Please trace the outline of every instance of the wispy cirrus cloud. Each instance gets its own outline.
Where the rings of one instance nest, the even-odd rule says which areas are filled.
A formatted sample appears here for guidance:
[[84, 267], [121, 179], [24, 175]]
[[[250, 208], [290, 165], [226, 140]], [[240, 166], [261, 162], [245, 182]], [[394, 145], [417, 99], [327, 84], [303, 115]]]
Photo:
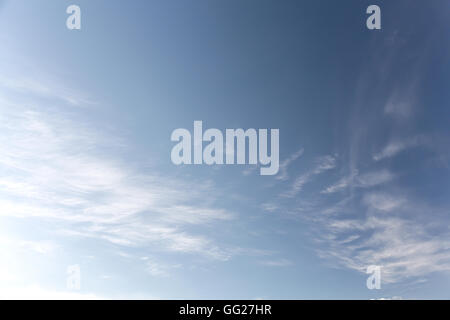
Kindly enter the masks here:
[[79, 90], [75, 90], [63, 85], [55, 80], [48, 79], [42, 76], [44, 73], [40, 72], [41, 77], [37, 78], [34, 76], [20, 76], [3, 73], [0, 77], [0, 85], [2, 89], [14, 94], [20, 94], [24, 98], [28, 98], [32, 93], [34, 99], [38, 98], [50, 100], [56, 100], [71, 106], [82, 107], [91, 106], [97, 103], [94, 101], [85, 94]]
[[290, 164], [292, 163], [302, 156], [304, 152], [304, 148], [301, 148], [286, 159], [280, 163], [279, 170], [279, 174], [274, 177], [278, 180], [286, 180], [289, 178], [288, 171], [287, 171]]
[[336, 157], [329, 155], [321, 157], [316, 159], [316, 164], [312, 171], [306, 173], [301, 175], [295, 179], [291, 186], [290, 190], [287, 191], [280, 194], [281, 197], [291, 198], [296, 196], [308, 182], [310, 182], [313, 177], [320, 174], [324, 172], [336, 168]]
[[349, 187], [358, 188], [367, 188], [375, 186], [389, 182], [395, 178], [395, 175], [387, 169], [381, 169], [379, 170], [373, 171], [361, 174], [356, 170], [352, 171], [354, 172], [348, 176], [342, 178], [336, 183], [328, 187], [321, 191], [321, 193], [326, 194], [334, 193], [345, 189]]
[[272, 267], [285, 267], [292, 266], [293, 264], [293, 262], [287, 259], [279, 259], [277, 260], [267, 260], [261, 261], [261, 264], [265, 266]]
[[151, 276], [158, 277], [169, 277], [173, 270], [173, 269], [177, 269], [181, 267], [180, 263], [176, 265], [158, 262], [153, 259], [149, 258], [150, 259], [146, 259], [145, 258], [146, 270]]
[[[369, 187], [385, 184], [386, 191], [394, 188], [389, 184], [394, 176], [387, 169], [354, 176], [353, 186], [357, 186], [352, 195], [337, 202], [324, 204], [320, 201], [306, 212], [302, 211], [302, 216], [310, 223], [315, 235], [316, 250], [319, 256], [329, 261], [332, 266], [352, 269], [364, 273], [368, 265], [377, 265], [382, 267], [382, 282], [386, 284], [403, 282], [419, 278], [423, 279], [435, 272], [450, 272], [450, 234], [448, 228], [439, 227], [431, 216], [446, 222], [445, 216], [441, 209], [428, 206], [404, 192], [395, 187], [391, 192], [375, 190]], [[350, 183], [342, 187], [348, 187]]]
[[365, 204], [380, 211], [387, 212], [397, 209], [406, 203], [406, 199], [397, 195], [395, 196], [384, 193], [369, 193], [365, 194], [363, 200]]
[[353, 183], [354, 179], [358, 175], [358, 171], [357, 170], [353, 170], [352, 174], [349, 175], [342, 178], [337, 182], [321, 191], [321, 193], [333, 193], [342, 190], [346, 188]]
[[47, 254], [52, 253], [56, 250], [57, 250], [59, 246], [53, 242], [49, 241], [32, 241], [28, 240], [26, 241], [22, 241], [20, 242], [20, 246], [27, 248], [31, 250], [40, 254]]
[[[152, 246], [160, 250], [198, 254], [215, 259], [225, 260], [230, 257], [230, 253], [216, 244], [211, 236], [191, 232], [189, 226], [212, 224], [216, 222], [234, 219], [235, 215], [213, 204], [215, 195], [214, 186], [210, 181], [194, 181], [148, 173], [139, 172], [120, 157], [123, 146], [119, 139], [101, 134], [98, 130], [72, 119], [64, 108], [48, 110], [42, 102], [26, 106], [4, 92], [0, 96], [1, 137], [0, 174], [0, 216], [21, 218], [52, 219], [58, 222], [61, 228], [60, 234], [104, 240], [119, 246]], [[20, 90], [23, 95], [47, 95], [49, 99], [58, 99], [72, 105], [70, 100], [54, 95], [54, 90], [46, 89], [30, 82], [10, 83], [6, 87]], [[39, 251], [46, 250], [42, 245], [27, 243], [29, 247]], [[207, 194], [209, 201], [200, 207], [192, 203], [202, 203]]]
[[393, 157], [402, 152], [410, 148], [421, 146], [428, 144], [430, 140], [426, 136], [422, 135], [418, 135], [409, 139], [401, 140], [395, 140], [390, 142], [379, 152], [373, 155], [373, 158], [376, 162], [384, 159]]
[[416, 72], [413, 78], [402, 87], [394, 89], [384, 107], [384, 113], [387, 115], [392, 116], [398, 119], [406, 119], [410, 118], [413, 114], [414, 110], [417, 106], [417, 96], [416, 92], [419, 85], [419, 78]]
[[[402, 281], [409, 278], [422, 277], [438, 271], [450, 272], [450, 243], [448, 239], [448, 234], [438, 234], [433, 233], [431, 225], [418, 224], [412, 219], [389, 216], [381, 217], [370, 214], [365, 219], [339, 220], [330, 219], [322, 223], [329, 237], [321, 239], [325, 246], [318, 250], [320, 256], [327, 259], [340, 266], [364, 272], [368, 265], [377, 265], [382, 267], [382, 282], [387, 283], [393, 283]], [[346, 238], [349, 241], [341, 241]]]

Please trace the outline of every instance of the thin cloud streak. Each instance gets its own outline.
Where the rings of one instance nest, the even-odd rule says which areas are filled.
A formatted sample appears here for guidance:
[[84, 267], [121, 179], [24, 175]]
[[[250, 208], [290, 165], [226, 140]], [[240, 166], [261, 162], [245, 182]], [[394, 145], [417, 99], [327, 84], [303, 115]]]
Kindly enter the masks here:
[[275, 178], [278, 180], [288, 180], [289, 178], [288, 172], [287, 170], [290, 164], [297, 160], [299, 158], [304, 154], [304, 150], [305, 149], [301, 148], [286, 159], [280, 163], [279, 169], [279, 173]]
[[372, 187], [390, 182], [395, 178], [395, 175], [386, 169], [383, 169], [375, 171], [369, 172], [360, 175], [356, 169], [351, 175], [341, 178], [338, 182], [328, 187], [321, 191], [322, 194], [329, 194], [341, 191], [351, 187], [354, 188], [367, 188]]
[[289, 190], [280, 194], [281, 197], [290, 198], [294, 197], [302, 190], [304, 186], [312, 180], [314, 176], [318, 175], [324, 172], [336, 168], [336, 158], [332, 156], [328, 155], [328, 156], [319, 157], [316, 161], [316, 165], [312, 171], [303, 174], [296, 178]]

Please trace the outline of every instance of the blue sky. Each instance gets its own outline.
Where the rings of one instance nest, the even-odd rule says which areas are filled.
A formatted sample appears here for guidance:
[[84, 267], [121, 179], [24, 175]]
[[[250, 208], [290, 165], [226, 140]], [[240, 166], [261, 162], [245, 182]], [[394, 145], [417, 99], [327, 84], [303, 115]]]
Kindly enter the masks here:
[[[450, 272], [449, 98], [450, 69], [448, 1], [261, 1], [76, 1], [14, 1], [0, 1], [0, 297], [182, 299], [298, 299], [449, 298]], [[206, 128], [278, 128], [280, 132], [280, 172], [275, 176], [261, 176], [257, 167], [246, 165], [214, 166], [174, 166], [170, 160], [172, 130], [180, 128], [192, 129], [194, 120], [202, 120]], [[66, 29], [66, 8], [73, 3], [82, 7], [82, 30]], [[366, 269], [370, 264], [382, 267], [382, 289], [373, 291], [366, 288]], [[366, 7], [378, 3], [382, 13], [382, 30], [366, 29]], [[68, 265], [81, 267], [81, 290], [73, 291], [66, 287]]]

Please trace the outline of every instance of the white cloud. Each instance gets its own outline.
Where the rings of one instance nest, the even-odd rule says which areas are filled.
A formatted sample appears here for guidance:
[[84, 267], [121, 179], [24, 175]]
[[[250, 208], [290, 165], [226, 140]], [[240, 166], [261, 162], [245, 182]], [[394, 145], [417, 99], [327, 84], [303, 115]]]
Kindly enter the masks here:
[[26, 248], [28, 248], [38, 253], [46, 255], [47, 254], [53, 253], [59, 246], [56, 244], [50, 241], [22, 241], [21, 240], [20, 245]]
[[371, 172], [360, 175], [356, 177], [356, 186], [359, 187], [364, 188], [376, 186], [390, 181], [394, 179], [395, 175], [388, 170], [384, 169], [380, 170]]
[[409, 219], [403, 214], [403, 218], [395, 216], [383, 216], [379, 217], [375, 214], [368, 212], [366, 217], [353, 219], [329, 218], [320, 220], [321, 229], [323, 234], [318, 241], [325, 246], [317, 251], [321, 257], [328, 259], [337, 265], [356, 270], [364, 273], [368, 265], [379, 265], [382, 269], [382, 283], [395, 283], [409, 278], [426, 276], [434, 272], [450, 272], [450, 243], [448, 239], [448, 234], [436, 234], [431, 231], [431, 225], [419, 223], [413, 219]]
[[321, 193], [325, 194], [329, 193], [333, 193], [337, 192], [346, 188], [353, 183], [354, 179], [358, 175], [358, 171], [354, 170], [352, 174], [348, 176], [342, 178], [336, 183], [332, 185], [321, 191]]
[[417, 79], [413, 79], [416, 81], [412, 81], [402, 90], [395, 90], [391, 95], [384, 108], [384, 113], [387, 115], [393, 116], [397, 118], [410, 118], [413, 113], [415, 105], [415, 87], [417, 84]]
[[0, 86], [6, 89], [18, 92], [22, 94], [32, 94], [38, 97], [50, 99], [57, 99], [73, 106], [82, 106], [95, 104], [93, 101], [83, 96], [81, 92], [73, 90], [63, 86], [59, 83], [56, 83], [42, 78], [38, 79], [30, 77], [15, 77], [10, 75], [6, 76], [0, 76]]
[[336, 167], [336, 157], [329, 155], [321, 157], [319, 157], [316, 161], [317, 165], [313, 171], [313, 174], [320, 174], [325, 171], [333, 169]]
[[303, 186], [310, 182], [313, 177], [322, 173], [328, 170], [334, 169], [336, 166], [336, 158], [329, 155], [327, 156], [320, 157], [316, 160], [316, 164], [313, 170], [301, 175], [295, 179], [291, 187], [291, 189], [280, 194], [280, 196], [284, 197], [291, 198], [297, 195], [303, 188]]
[[413, 106], [409, 101], [399, 101], [395, 102], [391, 100], [386, 104], [384, 111], [387, 114], [403, 117], [408, 117], [410, 116], [412, 112]]
[[367, 205], [378, 210], [388, 212], [398, 208], [406, 203], [405, 199], [398, 196], [393, 196], [388, 194], [380, 193], [369, 193], [364, 196], [363, 200], [365, 203]]
[[375, 300], [402, 300], [404, 299], [400, 296], [392, 296], [394, 297], [384, 298], [379, 298]]
[[168, 223], [173, 224], [204, 224], [212, 221], [223, 220], [229, 220], [233, 219], [233, 215], [229, 212], [225, 210], [221, 209], [216, 209], [206, 208], [195, 206], [178, 205], [161, 209], [160, 208], [161, 216], [161, 220]]
[[307, 173], [296, 178], [292, 185], [290, 190], [285, 192], [281, 194], [281, 196], [290, 198], [293, 197], [301, 191], [304, 185], [310, 181], [311, 174]]
[[290, 164], [296, 160], [303, 155], [304, 151], [303, 147], [286, 159], [285, 160], [281, 162], [279, 169], [279, 173], [275, 178], [279, 180], [285, 180], [289, 179], [289, 174], [288, 176], [287, 170]]
[[265, 203], [261, 205], [261, 208], [265, 211], [271, 212], [275, 212], [275, 211], [279, 210], [279, 206], [277, 204], [273, 203]]
[[407, 149], [419, 146], [429, 144], [429, 139], [423, 135], [419, 135], [412, 138], [404, 140], [394, 140], [390, 142], [384, 147], [382, 151], [373, 155], [373, 158], [376, 162], [384, 159], [393, 157]]
[[395, 175], [386, 169], [380, 169], [382, 170], [373, 171], [362, 174], [359, 174], [357, 170], [354, 170], [352, 174], [348, 176], [342, 178], [336, 183], [328, 187], [321, 191], [322, 194], [329, 194], [341, 191], [349, 187], [356, 188], [367, 188], [375, 186], [386, 183], [394, 179]]
[[146, 270], [151, 276], [156, 277], [169, 277], [172, 270], [182, 267], [180, 264], [172, 265], [161, 263], [156, 261], [152, 259], [153, 260], [147, 260], [146, 263]]
[[[213, 204], [218, 195], [210, 181], [187, 180], [143, 172], [129, 165], [126, 160], [118, 157], [124, 150], [120, 139], [104, 135], [99, 130], [90, 128], [87, 124], [72, 119], [72, 113], [67, 113], [64, 108], [48, 110], [43, 104], [23, 105], [2, 92], [0, 96], [0, 144], [0, 166], [3, 170], [0, 174], [0, 216], [23, 218], [41, 218], [54, 219], [61, 228], [60, 234], [101, 239], [122, 246], [155, 246], [160, 250], [193, 253], [210, 257], [214, 259], [227, 260], [231, 254], [214, 243], [211, 237], [190, 231], [189, 226], [231, 220], [235, 215]], [[54, 91], [34, 86], [27, 82], [21, 82], [20, 86], [16, 83], [8, 83], [8, 87], [20, 90], [26, 95], [48, 94], [50, 99]], [[31, 242], [23, 243], [28, 247], [42, 253], [52, 250], [49, 246]], [[205, 203], [201, 208], [191, 203]], [[113, 151], [101, 152], [108, 148]]]
[[278, 260], [269, 260], [261, 261], [261, 264], [266, 266], [273, 267], [285, 267], [292, 266], [293, 264], [290, 260], [284, 259], [280, 259]]

